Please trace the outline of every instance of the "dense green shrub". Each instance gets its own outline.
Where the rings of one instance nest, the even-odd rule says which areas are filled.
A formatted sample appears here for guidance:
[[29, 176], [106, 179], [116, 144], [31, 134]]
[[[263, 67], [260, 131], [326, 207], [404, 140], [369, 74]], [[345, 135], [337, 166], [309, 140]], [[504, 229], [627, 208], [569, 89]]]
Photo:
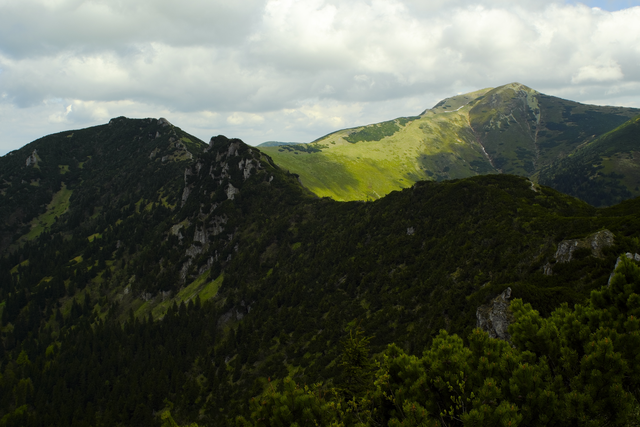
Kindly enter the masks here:
[[[460, 337], [442, 331], [421, 356], [409, 355], [392, 343], [378, 359], [378, 369], [373, 379], [357, 384], [366, 384], [369, 389], [345, 395], [338, 388], [317, 384], [311, 387], [297, 385], [289, 376], [278, 386], [269, 385], [263, 394], [253, 401], [251, 423], [240, 416], [238, 424], [247, 426], [312, 425], [371, 426], [378, 425], [401, 426], [501, 426], [630, 425], [637, 411], [640, 391], [640, 268], [624, 256], [610, 285], [593, 292], [587, 304], [570, 308], [565, 304], [545, 318], [519, 299], [510, 304], [516, 320], [510, 327], [512, 343], [490, 338], [488, 334], [477, 329], [471, 333], [466, 346]], [[356, 348], [362, 349], [366, 341], [356, 341], [352, 334], [344, 358]], [[347, 362], [343, 368], [354, 372], [354, 367]]]

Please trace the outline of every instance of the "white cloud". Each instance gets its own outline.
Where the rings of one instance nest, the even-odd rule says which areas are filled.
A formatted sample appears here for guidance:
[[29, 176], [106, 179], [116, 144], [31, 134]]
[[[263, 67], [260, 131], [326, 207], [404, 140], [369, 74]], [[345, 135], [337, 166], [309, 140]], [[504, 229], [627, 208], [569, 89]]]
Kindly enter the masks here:
[[226, 119], [228, 123], [232, 125], [255, 124], [259, 124], [264, 122], [264, 117], [260, 115], [249, 113], [235, 112], [230, 115]]
[[571, 79], [572, 83], [578, 84], [588, 82], [608, 82], [622, 79], [624, 76], [618, 63], [612, 63], [607, 65], [587, 65], [580, 67], [576, 75]]
[[0, 0], [0, 140], [0, 153], [16, 148], [45, 133], [103, 123], [113, 116], [163, 117], [206, 140], [212, 134], [224, 133], [256, 143], [269, 139], [308, 141], [339, 128], [418, 113], [451, 94], [518, 81], [543, 92], [581, 101], [638, 105], [640, 93], [640, 6], [611, 12], [589, 6], [603, 6], [595, 2], [570, 4], [552, 0], [435, 0], [427, 2], [415, 0], [246, 0], [234, 2], [211, 0]]

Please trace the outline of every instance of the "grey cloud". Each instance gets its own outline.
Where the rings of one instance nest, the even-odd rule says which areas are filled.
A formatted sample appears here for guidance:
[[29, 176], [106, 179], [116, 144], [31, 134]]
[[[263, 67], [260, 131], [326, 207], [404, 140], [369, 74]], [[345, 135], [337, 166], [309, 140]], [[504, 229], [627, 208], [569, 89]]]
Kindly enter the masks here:
[[[95, 124], [110, 114], [156, 116], [167, 113], [200, 129], [245, 132], [258, 143], [260, 131], [271, 139], [311, 140], [312, 133], [418, 113], [441, 99], [456, 93], [518, 81], [540, 90], [577, 100], [637, 102], [627, 94], [637, 94], [640, 77], [640, 7], [610, 13], [553, 1], [462, 0], [400, 1], [249, 0], [241, 1], [98, 0], [94, 1], [57, 0], [58, 8], [45, 7], [42, 0], [0, 3], [0, 94], [4, 96], [0, 113], [0, 132], [9, 135], [12, 117], [26, 118], [30, 112], [56, 129], [62, 126]], [[411, 104], [413, 111], [396, 111]], [[277, 137], [278, 131], [292, 137]]]
[[12, 57], [19, 58], [35, 55], [48, 55], [67, 50], [90, 52], [105, 50], [125, 52], [134, 44], [156, 42], [179, 46], [213, 44], [223, 46], [242, 44], [255, 26], [262, 13], [263, 0], [245, 0], [240, 2], [195, 0], [189, 1], [163, 0], [118, 1], [114, 0], [76, 1], [67, 0], [58, 2], [59, 7], [46, 7], [42, 2], [35, 0], [22, 0], [18, 2], [7, 2], [0, 6], [0, 51]]

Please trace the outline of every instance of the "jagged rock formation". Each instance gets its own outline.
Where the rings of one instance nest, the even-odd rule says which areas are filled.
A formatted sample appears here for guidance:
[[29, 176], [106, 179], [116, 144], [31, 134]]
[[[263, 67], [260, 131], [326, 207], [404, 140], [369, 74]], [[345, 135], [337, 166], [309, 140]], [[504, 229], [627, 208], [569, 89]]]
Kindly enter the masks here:
[[[229, 220], [235, 223], [238, 219], [231, 202], [236, 201], [247, 185], [269, 185], [273, 177], [273, 165], [260, 151], [252, 149], [237, 139], [229, 139], [223, 136], [211, 137], [209, 145], [198, 160], [184, 170], [184, 187], [181, 199], [181, 209], [195, 209], [197, 213], [193, 220], [202, 225], [195, 225], [193, 237], [187, 235], [183, 236], [193, 243], [184, 252], [185, 258], [179, 274], [181, 283], [186, 283], [189, 276], [195, 277], [210, 269], [214, 263], [219, 262], [226, 265], [238, 251], [238, 244], [235, 240], [238, 230], [236, 225], [229, 226]], [[180, 223], [172, 227], [172, 234], [182, 236]]]
[[511, 293], [511, 288], [507, 287], [500, 295], [495, 298], [488, 304], [480, 306], [476, 311], [477, 323], [477, 327], [489, 333], [490, 337], [501, 339], [509, 342], [511, 338], [508, 332], [508, 327], [513, 320], [513, 316], [509, 308]]
[[[603, 249], [613, 245], [615, 237], [613, 233], [605, 229], [590, 235], [582, 239], [577, 239], [563, 240], [558, 244], [556, 253], [554, 258], [557, 263], [566, 263], [572, 261], [574, 252], [578, 249], [586, 248], [591, 250], [591, 255], [600, 259], [603, 255]], [[551, 263], [547, 263], [543, 268], [544, 274], [549, 276], [553, 273]]]

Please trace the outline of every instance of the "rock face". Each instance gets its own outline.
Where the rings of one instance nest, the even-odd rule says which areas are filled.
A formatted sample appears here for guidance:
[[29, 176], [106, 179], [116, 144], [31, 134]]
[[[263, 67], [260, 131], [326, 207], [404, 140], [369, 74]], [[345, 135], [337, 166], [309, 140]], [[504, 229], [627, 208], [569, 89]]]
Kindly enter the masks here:
[[159, 118], [158, 121], [159, 124], [164, 127], [169, 126], [173, 126], [169, 121], [164, 118]]
[[511, 338], [508, 332], [508, 327], [513, 320], [513, 315], [509, 307], [510, 304], [511, 288], [506, 288], [503, 293], [496, 297], [488, 304], [480, 306], [476, 311], [477, 323], [477, 327], [489, 333], [490, 337], [501, 339], [509, 342]]
[[[184, 187], [181, 200], [181, 207], [184, 207], [192, 196], [199, 193], [201, 201], [210, 201], [210, 203], [200, 203], [200, 210], [192, 239], [180, 232], [182, 224], [173, 225], [172, 233], [193, 243], [185, 251], [185, 260], [180, 271], [180, 282], [185, 283], [188, 276], [201, 275], [217, 261], [228, 263], [237, 249], [237, 244], [234, 240], [235, 228], [226, 229], [229, 218], [226, 213], [217, 210], [228, 201], [238, 200], [246, 181], [266, 182], [269, 178], [261, 161], [270, 161], [258, 151], [250, 148], [239, 140], [219, 136], [211, 138], [204, 155], [184, 170]], [[177, 147], [187, 148], [178, 139], [170, 140]], [[226, 247], [227, 253], [221, 254]], [[254, 185], [250, 182], [246, 185]]]
[[29, 167], [27, 166], [37, 165], [38, 160], [37, 157], [37, 150], [34, 149], [34, 150], [30, 156], [26, 159], [26, 166]]
[[583, 239], [564, 240], [559, 243], [555, 258], [557, 262], [565, 263], [571, 261], [573, 253], [576, 249], [583, 248], [590, 248], [594, 257], [602, 257], [602, 249], [613, 245], [614, 241], [614, 235], [608, 230], [602, 230]]
[[[578, 249], [585, 248], [591, 250], [591, 255], [595, 257], [603, 257], [602, 249], [614, 245], [614, 234], [608, 230], [605, 229], [597, 232], [582, 239], [563, 240], [558, 245], [555, 257], [556, 263], [565, 263], [570, 262], [573, 258], [573, 253]], [[545, 275], [552, 275], [552, 265], [548, 263], [542, 268]]]

